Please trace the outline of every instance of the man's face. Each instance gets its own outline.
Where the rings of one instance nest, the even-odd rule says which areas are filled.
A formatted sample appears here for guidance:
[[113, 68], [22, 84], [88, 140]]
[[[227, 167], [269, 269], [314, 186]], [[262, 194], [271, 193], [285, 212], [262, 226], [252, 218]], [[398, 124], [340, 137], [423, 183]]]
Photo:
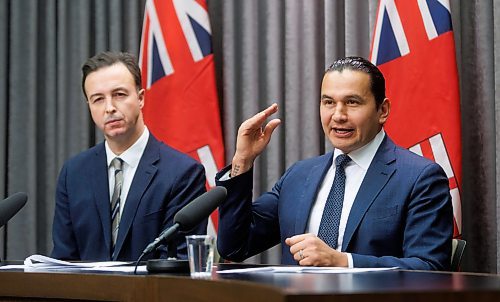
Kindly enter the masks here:
[[360, 71], [345, 70], [341, 72], [334, 71], [326, 73], [323, 79], [321, 90], [320, 113], [322, 126], [325, 133], [334, 147], [339, 149], [345, 153], [353, 151], [369, 143], [377, 134], [387, 119], [390, 109], [390, 104], [388, 99], [384, 100], [381, 106], [377, 109], [375, 99], [371, 89], [370, 75]]
[[116, 63], [116, 64], [98, 69], [87, 76], [84, 86], [90, 111], [94, 122], [103, 133], [107, 140], [126, 143], [139, 137], [142, 132], [144, 124], [141, 111], [144, 104], [144, 90], [137, 91], [135, 83], [132, 75], [123, 63]]

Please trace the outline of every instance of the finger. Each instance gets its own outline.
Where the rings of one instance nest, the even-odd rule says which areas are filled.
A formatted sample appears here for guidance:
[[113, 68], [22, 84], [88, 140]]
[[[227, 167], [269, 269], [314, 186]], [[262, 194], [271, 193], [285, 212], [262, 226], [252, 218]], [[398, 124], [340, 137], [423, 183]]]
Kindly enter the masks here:
[[[262, 135], [262, 128], [266, 120], [269, 116], [277, 111], [277, 104], [273, 104], [267, 108], [251, 117], [244, 121], [239, 128], [238, 131], [239, 134], [248, 135], [257, 131]], [[272, 121], [270, 126], [270, 130], [274, 130], [280, 122]]]
[[305, 250], [303, 249], [299, 249], [294, 253], [293, 254], [293, 258], [298, 262], [299, 262], [305, 259]]
[[290, 250], [289, 248], [291, 254], [295, 254], [299, 252], [301, 250], [306, 250], [310, 245], [311, 240], [309, 239], [315, 239], [312, 237], [316, 237], [312, 234], [300, 234], [302, 235], [297, 235], [290, 238], [287, 239], [289, 239], [287, 244], [289, 244], [290, 248]]
[[260, 112], [263, 113], [264, 113], [266, 117], [266, 118], [270, 116], [278, 111], [278, 105], [275, 103], [274, 103], [265, 109]]
[[[262, 127], [267, 118], [278, 111], [278, 106], [275, 102], [273, 104], [258, 113], [249, 119], [248, 120], [249, 123], [253, 126], [252, 128]], [[276, 126], [273, 128], [276, 128], [277, 124]]]
[[298, 262], [299, 265], [302, 266], [310, 266], [312, 265], [308, 262], [310, 262], [308, 258], [305, 258], [299, 261]]
[[285, 240], [285, 243], [290, 246], [291, 246], [306, 239], [306, 238], [311, 237], [311, 236], [316, 237], [314, 234], [308, 233], [304, 233], [306, 234], [301, 234], [290, 237]]
[[262, 123], [270, 116], [278, 111], [278, 105], [275, 103], [273, 103], [273, 104], [258, 113], [252, 117], [252, 119], [254, 118], [257, 120], [262, 122]]
[[285, 239], [285, 243], [289, 246], [291, 246], [302, 240], [303, 239], [301, 239], [304, 234], [300, 234], [302, 235], [296, 235]]
[[298, 264], [301, 266], [312, 266], [313, 264], [313, 262], [312, 262], [310, 257], [309, 256], [304, 254], [302, 259], [298, 261]]
[[265, 122], [265, 118], [261, 118], [265, 115], [258, 113], [260, 114], [255, 115], [252, 117], [243, 122], [239, 128], [239, 132], [246, 133], [250, 132], [251, 133], [257, 130], [259, 130], [259, 134], [261, 132], [261, 128]]
[[306, 244], [305, 246], [304, 241], [301, 241], [297, 243], [290, 246], [289, 250], [291, 254], [295, 255], [296, 254], [301, 250], [304, 250], [306, 248]]
[[316, 266], [319, 255], [317, 251], [313, 249], [303, 249], [301, 255], [297, 253], [299, 257], [298, 264], [302, 266]]
[[264, 137], [268, 140], [269, 140], [274, 130], [280, 125], [281, 121], [280, 119], [274, 119], [270, 121], [269, 122], [265, 127], [264, 130]]

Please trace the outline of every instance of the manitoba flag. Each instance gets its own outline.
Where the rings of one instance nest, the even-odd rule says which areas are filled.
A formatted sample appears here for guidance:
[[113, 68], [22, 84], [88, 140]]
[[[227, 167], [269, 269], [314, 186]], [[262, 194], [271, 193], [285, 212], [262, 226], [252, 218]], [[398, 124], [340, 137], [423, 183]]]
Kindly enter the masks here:
[[[198, 160], [204, 165], [208, 182], [207, 186], [211, 187], [215, 185], [215, 174], [224, 163], [224, 150], [221, 129], [219, 106], [216, 88], [210, 26], [206, 2], [202, 0], [147, 0], [145, 10], [139, 59], [142, 72], [143, 84], [146, 91], [146, 99], [143, 111], [145, 121], [149, 128], [157, 137], [176, 149], [186, 153]], [[208, 233], [216, 234], [217, 226], [217, 212], [213, 212], [209, 225]]]
[[449, 178], [455, 221], [454, 235], [458, 237], [461, 233], [461, 202], [460, 198], [461, 178], [461, 129], [459, 87], [449, 0], [380, 0], [371, 53], [371, 61], [378, 66], [386, 78], [387, 95], [391, 102], [391, 113], [385, 128], [388, 134], [399, 144], [416, 153], [434, 160], [443, 167]]

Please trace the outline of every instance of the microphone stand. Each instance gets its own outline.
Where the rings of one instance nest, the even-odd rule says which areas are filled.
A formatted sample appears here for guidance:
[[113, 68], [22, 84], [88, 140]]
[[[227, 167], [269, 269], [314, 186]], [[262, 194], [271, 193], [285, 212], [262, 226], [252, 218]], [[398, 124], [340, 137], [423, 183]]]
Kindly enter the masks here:
[[178, 235], [175, 240], [171, 240], [167, 245], [167, 259], [148, 259], [146, 266], [148, 273], [168, 273], [186, 275], [190, 274], [189, 264], [188, 260], [181, 260], [177, 259], [177, 251]]

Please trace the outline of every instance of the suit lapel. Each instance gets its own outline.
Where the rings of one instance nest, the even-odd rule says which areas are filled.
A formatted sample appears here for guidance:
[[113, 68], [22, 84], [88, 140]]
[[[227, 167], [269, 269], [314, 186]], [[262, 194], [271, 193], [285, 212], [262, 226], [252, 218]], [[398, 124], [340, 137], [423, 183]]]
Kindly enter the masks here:
[[96, 158], [95, 164], [92, 167], [92, 179], [94, 195], [94, 200], [99, 216], [105, 243], [109, 250], [111, 247], [111, 222], [109, 188], [108, 174], [106, 154], [103, 142], [98, 147], [95, 154]]
[[155, 164], [159, 159], [159, 143], [150, 133], [150, 136], [147, 144], [136, 171], [128, 193], [120, 221], [119, 230], [115, 247], [114, 259], [115, 261], [119, 254], [137, 212], [137, 209], [146, 190], [150, 184], [157, 172], [157, 168]]
[[[316, 165], [311, 168], [307, 177], [304, 184], [303, 194], [300, 198], [300, 200], [297, 213], [296, 212], [295, 234], [301, 234], [305, 233], [306, 228], [306, 224], [309, 218], [312, 205], [314, 204], [318, 192], [325, 175], [331, 166], [333, 158], [333, 151], [323, 155], [323, 161]], [[317, 173], [318, 171], [322, 171], [322, 173]]]
[[343, 239], [342, 250], [345, 251], [348, 247], [353, 235], [360, 223], [365, 213], [384, 187], [392, 175], [395, 171], [393, 164], [395, 160], [394, 150], [395, 146], [393, 142], [386, 136], [378, 150], [370, 165], [354, 201], [347, 223]]

